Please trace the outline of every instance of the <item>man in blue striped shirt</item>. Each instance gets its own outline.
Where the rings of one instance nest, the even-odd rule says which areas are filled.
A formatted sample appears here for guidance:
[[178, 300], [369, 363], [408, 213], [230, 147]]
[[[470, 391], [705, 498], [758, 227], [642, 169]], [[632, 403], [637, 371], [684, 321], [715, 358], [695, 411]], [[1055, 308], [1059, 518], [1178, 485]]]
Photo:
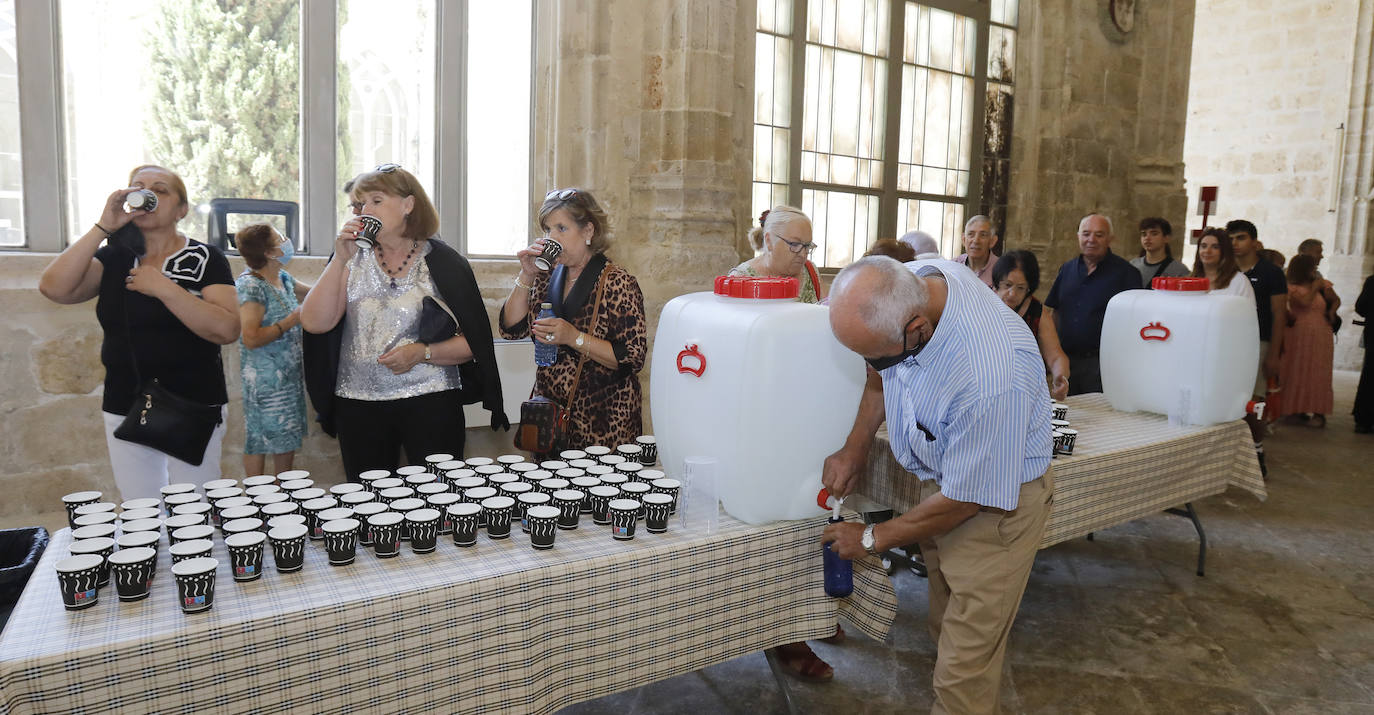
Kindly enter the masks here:
[[866, 358], [872, 367], [855, 425], [844, 447], [826, 460], [823, 481], [833, 495], [846, 495], [858, 485], [875, 432], [886, 418], [892, 451], [900, 464], [928, 484], [917, 508], [877, 526], [843, 522], [826, 527], [824, 539], [844, 558], [857, 558], [912, 542], [919, 543], [929, 572], [929, 624], [939, 649], [933, 678], [936, 701], [933, 712], [976, 713], [997, 712], [1001, 669], [1007, 638], [1022, 596], [1052, 502], [1050, 400], [1038, 347], [1025, 323], [965, 267], [942, 259], [900, 264], [888, 257], [864, 257], [839, 273], [831, 290], [831, 330], [843, 344]]

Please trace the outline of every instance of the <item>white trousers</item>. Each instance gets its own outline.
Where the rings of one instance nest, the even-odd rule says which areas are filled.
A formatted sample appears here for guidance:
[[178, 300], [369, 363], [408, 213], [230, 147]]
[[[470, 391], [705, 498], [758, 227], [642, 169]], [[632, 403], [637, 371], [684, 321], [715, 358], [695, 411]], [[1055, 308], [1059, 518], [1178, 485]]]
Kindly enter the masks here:
[[161, 498], [160, 488], [170, 483], [193, 483], [198, 486], [221, 477], [221, 454], [222, 440], [227, 428], [226, 409], [222, 407], [222, 420], [214, 431], [207, 446], [205, 456], [200, 466], [190, 464], [148, 447], [116, 438], [113, 434], [125, 417], [103, 411], [108, 450], [113, 473], [122, 501], [140, 498]]

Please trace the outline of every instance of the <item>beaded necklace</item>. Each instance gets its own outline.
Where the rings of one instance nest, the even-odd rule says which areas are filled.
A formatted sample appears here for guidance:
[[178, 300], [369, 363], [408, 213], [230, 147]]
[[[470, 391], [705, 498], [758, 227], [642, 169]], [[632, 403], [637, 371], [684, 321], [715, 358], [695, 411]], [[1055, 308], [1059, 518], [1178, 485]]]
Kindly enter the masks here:
[[377, 243], [377, 254], [383, 268], [387, 275], [391, 277], [390, 286], [394, 289], [398, 287], [396, 278], [404, 274], [406, 269], [418, 248], [419, 242], [412, 239], [412, 245], [410, 250], [400, 265], [393, 269], [387, 262], [385, 256], [385, 250], [381, 243]]

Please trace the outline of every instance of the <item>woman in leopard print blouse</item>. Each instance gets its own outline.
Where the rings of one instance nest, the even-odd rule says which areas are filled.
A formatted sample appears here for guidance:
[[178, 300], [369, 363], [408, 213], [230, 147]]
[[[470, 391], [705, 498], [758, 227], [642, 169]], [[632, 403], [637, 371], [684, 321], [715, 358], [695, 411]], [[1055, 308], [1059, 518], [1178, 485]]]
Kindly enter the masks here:
[[[635, 278], [604, 255], [609, 245], [606, 215], [593, 196], [580, 188], [550, 191], [539, 210], [539, 224], [548, 237], [517, 253], [522, 268], [500, 314], [500, 333], [508, 339], [534, 338], [560, 347], [556, 363], [536, 370], [535, 392], [565, 406], [573, 394], [568, 432], [563, 448], [630, 443], [642, 432], [642, 396], [638, 374], [647, 358], [647, 335], [642, 293]], [[533, 262], [550, 238], [564, 247], [552, 272], [542, 272]], [[552, 302], [555, 318], [535, 320], [540, 302]], [[606, 282], [599, 310], [595, 310], [598, 280]], [[586, 358], [578, 385], [572, 385], [578, 364], [584, 354]]]

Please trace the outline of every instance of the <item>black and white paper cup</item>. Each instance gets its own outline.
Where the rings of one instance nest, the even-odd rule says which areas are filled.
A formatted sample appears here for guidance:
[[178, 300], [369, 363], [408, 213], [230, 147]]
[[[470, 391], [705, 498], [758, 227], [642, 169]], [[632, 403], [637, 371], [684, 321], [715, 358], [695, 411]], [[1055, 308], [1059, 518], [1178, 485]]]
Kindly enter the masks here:
[[495, 460], [491, 458], [482, 456], [468, 458], [464, 460], [466, 465], [471, 468], [475, 468], [479, 466], [484, 466], [493, 464]]
[[591, 495], [589, 490], [593, 487], [600, 486], [602, 481], [599, 478], [590, 476], [585, 476], [572, 479], [570, 485], [572, 489], [582, 492], [583, 495], [581, 507], [581, 513], [588, 514], [592, 513]]
[[610, 524], [610, 517], [608, 511], [609, 502], [619, 497], [621, 493], [618, 487], [603, 484], [590, 489], [591, 513], [595, 524]]
[[377, 243], [377, 237], [382, 227], [382, 222], [374, 216], [364, 214], [356, 217], [361, 225], [360, 229], [356, 232], [355, 237], [357, 243], [365, 245], [372, 246]]
[[405, 514], [407, 529], [410, 533], [412, 550], [418, 554], [429, 553], [436, 550], [441, 514], [438, 510], [426, 507], [412, 510]]
[[539, 468], [555, 474], [559, 469], [569, 468], [570, 466], [566, 461], [558, 460], [546, 460], [539, 463]]
[[636, 438], [635, 442], [641, 449], [639, 456], [639, 462], [645, 466], [651, 466], [657, 463], [658, 457], [658, 447], [656, 442], [656, 438], [652, 435], [643, 435]]
[[228, 535], [250, 531], [262, 531], [266, 525], [259, 517], [249, 517], [247, 518], [237, 519], [225, 521], [222, 528], [223, 534], [227, 537]]
[[612, 499], [608, 504], [608, 511], [611, 523], [611, 529], [613, 537], [618, 540], [629, 540], [634, 538], [638, 516], [641, 506], [639, 501], [632, 499]]
[[538, 506], [546, 506], [550, 504], [551, 498], [549, 495], [538, 492], [528, 491], [517, 496], [517, 516], [512, 518], [518, 518], [521, 524], [522, 531], [529, 533], [529, 524], [527, 515], [530, 508]]
[[103, 523], [77, 527], [71, 531], [73, 540], [81, 540], [105, 537], [110, 538], [114, 538], [117, 528], [115, 524], [111, 523]]
[[[392, 511], [405, 515], [413, 511], [425, 508], [427, 505], [423, 499], [412, 497], [406, 498], [393, 501], [390, 505]], [[411, 540], [410, 522], [406, 521], [401, 521], [401, 541], [407, 541]]]
[[310, 479], [293, 479], [279, 482], [282, 491], [290, 495], [297, 491], [305, 489], [315, 488], [314, 480]]
[[[179, 505], [173, 509], [174, 516], [200, 516], [204, 519], [203, 523], [210, 523], [213, 507], [210, 503], [199, 501], [197, 502]], [[285, 499], [284, 494], [281, 498]]]
[[221, 489], [230, 488], [234, 488], [239, 486], [239, 481], [232, 479], [220, 479], [207, 482], [201, 485], [201, 491], [206, 494], [208, 500], [209, 496], [209, 492]]
[[438, 534], [442, 536], [451, 534], [453, 530], [453, 523], [447, 511], [448, 507], [460, 502], [460, 495], [450, 492], [432, 494], [426, 500], [428, 507], [437, 510], [440, 514]]
[[378, 501], [373, 501], [353, 507], [354, 513], [354, 518], [360, 521], [358, 544], [365, 547], [369, 547], [374, 545], [371, 527], [368, 522], [368, 518], [390, 510], [386, 505]]
[[560, 512], [556, 507], [544, 505], [538, 505], [529, 507], [526, 516], [532, 547], [536, 549], [551, 549], [554, 545]]
[[[278, 475], [266, 474], [261, 474], [247, 477], [242, 481], [246, 494], [251, 489], [263, 486], [273, 486], [278, 484], [279, 480]], [[289, 479], [304, 478], [308, 477], [309, 473], [305, 472], [303, 476], [298, 476], [294, 474], [290, 475]], [[282, 474], [289, 474], [285, 472]]]
[[387, 478], [391, 476], [390, 470], [373, 469], [375, 470], [366, 470], [358, 474], [359, 482], [369, 489], [373, 489], [372, 484], [375, 480]]
[[121, 524], [133, 521], [148, 519], [156, 519], [160, 521], [162, 518], [162, 510], [155, 508], [143, 509], [128, 510], [124, 511], [119, 514], [119, 520]]
[[184, 541], [199, 540], [211, 540], [215, 532], [214, 527], [204, 524], [197, 524], [179, 528], [169, 534], [169, 543], [174, 546], [179, 543]]
[[486, 527], [488, 537], [492, 539], [503, 539], [508, 537], [510, 533], [512, 514], [515, 508], [515, 500], [507, 496], [494, 496], [481, 501], [482, 512], [485, 516]]
[[98, 601], [99, 589], [98, 585], [100, 570], [105, 564], [105, 558], [97, 554], [88, 553], [75, 555], [60, 560], [56, 563], [57, 579], [64, 607], [68, 610], [80, 610], [95, 605]]
[[101, 564], [98, 569], [98, 586], [103, 587], [109, 584], [110, 578], [110, 565], [106, 559], [114, 552], [115, 539], [107, 537], [97, 537], [99, 538], [86, 539], [72, 542], [69, 547], [70, 554], [74, 556], [86, 554], [100, 556]]
[[295, 513], [272, 517], [265, 526], [269, 531], [287, 525], [297, 525], [307, 529], [305, 516], [300, 513]]
[[606, 454], [597, 458], [597, 460], [600, 464], [613, 467], [628, 460], [623, 456], [618, 454]]
[[73, 529], [89, 526], [98, 525], [113, 524], [118, 520], [118, 516], [112, 512], [102, 512], [98, 513], [79, 515], [72, 519]]
[[[180, 529], [188, 526], [205, 525], [208, 520], [205, 515], [184, 514], [170, 516], [164, 520], [163, 524], [170, 537], [172, 533]], [[254, 515], [257, 511], [256, 507], [243, 507], [246, 509], [251, 509]], [[244, 518], [244, 515], [240, 514], [229, 518]]]
[[558, 478], [566, 480], [571, 480], [578, 477], [586, 476], [585, 468], [569, 466], [570, 467], [558, 470], [554, 474], [554, 478]]
[[560, 460], [570, 463], [574, 460], [578, 460], [587, 458], [587, 452], [576, 449], [568, 449], [560, 452], [559, 455]]
[[454, 544], [462, 547], [473, 546], [476, 542], [482, 508], [480, 504], [461, 502], [449, 506], [446, 511], [448, 520], [453, 524], [452, 536]]
[[496, 457], [496, 463], [508, 468], [511, 465], [526, 462], [524, 455], [514, 454], [503, 454]]
[[662, 533], [667, 531], [669, 518], [671, 514], [673, 499], [670, 495], [661, 493], [651, 493], [643, 496], [643, 501], [645, 517], [645, 528], [650, 533]]
[[636, 461], [625, 461], [614, 466], [616, 472], [623, 474], [632, 479], [637, 479], [640, 471], [644, 469], [645, 466]]
[[186, 560], [210, 556], [213, 549], [213, 542], [209, 539], [196, 539], [178, 542], [169, 548], [172, 563], [176, 564]]
[[540, 481], [536, 486], [537, 491], [544, 494], [551, 495], [556, 491], [568, 489], [571, 485], [568, 479], [558, 477], [554, 477]]
[[261, 496], [283, 493], [281, 488], [276, 484], [263, 484], [244, 488], [244, 495], [255, 499]]
[[406, 485], [418, 491], [420, 487], [426, 484], [431, 484], [439, 481], [438, 475], [430, 472], [424, 472], [406, 476], [404, 479]]
[[641, 502], [641, 508], [637, 518], [643, 519], [645, 515], [645, 511], [643, 505], [643, 497], [650, 493], [652, 489], [651, 485], [645, 482], [631, 481], [624, 484], [620, 487], [625, 498], [637, 500]]
[[329, 563], [334, 566], [341, 566], [353, 563], [356, 557], [356, 549], [361, 522], [351, 517], [327, 520], [323, 523], [324, 541]]
[[[193, 503], [201, 501], [201, 495], [191, 490], [190, 492], [171, 494], [164, 497], [163, 502], [165, 507], [165, 511], [168, 516], [172, 516], [176, 507], [184, 504]], [[185, 485], [190, 486], [194, 489], [193, 485]]]
[[150, 518], [124, 522], [119, 526], [122, 533], [126, 535], [141, 532], [149, 532], [160, 538], [160, 534], [162, 527], [162, 520], [157, 518]]
[[543, 245], [542, 243], [540, 254], [533, 259], [536, 266], [542, 271], [546, 272], [551, 271], [557, 260], [563, 251], [563, 246], [557, 241], [548, 237], [542, 237]]
[[215, 579], [219, 561], [213, 558], [203, 557], [188, 559], [174, 564], [171, 569], [177, 585], [178, 599], [183, 613], [193, 613], [207, 610], [213, 607]]
[[143, 547], [152, 548], [156, 554], [160, 539], [159, 532], [155, 530], [148, 530], [146, 531], [128, 532], [123, 534], [116, 539], [117, 546], [119, 550], [123, 550]]
[[612, 452], [611, 448], [603, 445], [592, 445], [584, 448], [584, 452], [591, 458], [596, 459], [602, 456], [608, 455]]
[[667, 494], [672, 498], [671, 511], [674, 515], [677, 511], [677, 504], [679, 499], [681, 487], [681, 482], [676, 479], [663, 477], [656, 479], [650, 482], [652, 488], [651, 493], [656, 493]]
[[426, 466], [416, 465], [407, 465], [397, 468], [395, 471], [397, 477], [404, 479], [404, 477], [425, 472], [429, 470]]
[[71, 493], [63, 496], [62, 501], [68, 517], [69, 527], [75, 528], [76, 511], [79, 507], [100, 502], [103, 496], [102, 492], [90, 490]]
[[551, 496], [551, 505], [559, 510], [558, 527], [562, 529], [577, 529], [585, 496], [583, 491], [572, 489], [555, 490]]
[[460, 473], [468, 473], [465, 475], [446, 480], [450, 483], [452, 492], [463, 495], [467, 490], [487, 486], [487, 482], [485, 478], [477, 475], [471, 470], [467, 469], [457, 470], [449, 474]]
[[435, 453], [424, 456], [424, 461], [426, 466], [429, 470], [434, 471], [438, 465], [455, 460], [455, 455], [446, 453]]
[[1052, 420], [1060, 420], [1067, 421], [1068, 417], [1068, 405], [1063, 403], [1054, 402], [1051, 406]]
[[400, 548], [403, 514], [388, 511], [369, 517], [367, 521], [372, 533], [374, 552], [378, 558], [391, 558], [398, 555]]
[[323, 523], [319, 517], [320, 513], [326, 510], [337, 506], [337, 500], [332, 497], [322, 496], [303, 502], [301, 506], [306, 518], [307, 526], [310, 530], [310, 538], [314, 540], [323, 539]]
[[259, 517], [267, 522], [270, 528], [271, 522], [275, 517], [293, 514], [300, 514], [301, 512], [299, 505], [292, 501], [287, 501], [266, 505], [261, 507], [261, 513]]
[[261, 577], [263, 568], [264, 546], [267, 536], [258, 530], [228, 535], [224, 540], [228, 551], [233, 579], [238, 582], [246, 582], [255, 580]]
[[298, 479], [307, 479], [311, 477], [311, 472], [303, 469], [293, 469], [281, 472], [276, 475], [276, 479], [281, 482]]
[[1078, 431], [1071, 428], [1063, 428], [1059, 431], [1063, 434], [1063, 447], [1061, 453], [1066, 456], [1071, 456], [1074, 452]]
[[126, 511], [151, 508], [160, 509], [162, 505], [160, 499], [150, 498], [135, 498], [137, 499], [126, 500], [120, 504], [120, 509]]
[[268, 539], [273, 551], [275, 566], [280, 573], [288, 573], [299, 571], [303, 565], [307, 532], [307, 527], [303, 524], [286, 524], [272, 528], [268, 533]]
[[413, 488], [408, 486], [397, 486], [385, 489], [378, 493], [379, 499], [383, 502], [389, 505], [398, 500], [412, 498], [414, 497], [415, 493]]
[[114, 553], [107, 559], [112, 568], [112, 577], [120, 601], [138, 601], [147, 597], [156, 565], [157, 553], [155, 549], [148, 547], [136, 547], [134, 548], [122, 548]]
[[111, 502], [97, 502], [89, 504], [81, 505], [74, 510], [77, 517], [100, 513], [116, 513], [117, 505]]
[[346, 482], [329, 487], [328, 493], [343, 501], [343, 497], [348, 494], [356, 493], [366, 491], [366, 489], [362, 484], [351, 482]]
[[[498, 495], [498, 491], [494, 488], [485, 486], [465, 490], [463, 494], [464, 501], [469, 503], [480, 504], [487, 499]], [[479, 526], [486, 527], [486, 516], [485, 512], [479, 512]]]

